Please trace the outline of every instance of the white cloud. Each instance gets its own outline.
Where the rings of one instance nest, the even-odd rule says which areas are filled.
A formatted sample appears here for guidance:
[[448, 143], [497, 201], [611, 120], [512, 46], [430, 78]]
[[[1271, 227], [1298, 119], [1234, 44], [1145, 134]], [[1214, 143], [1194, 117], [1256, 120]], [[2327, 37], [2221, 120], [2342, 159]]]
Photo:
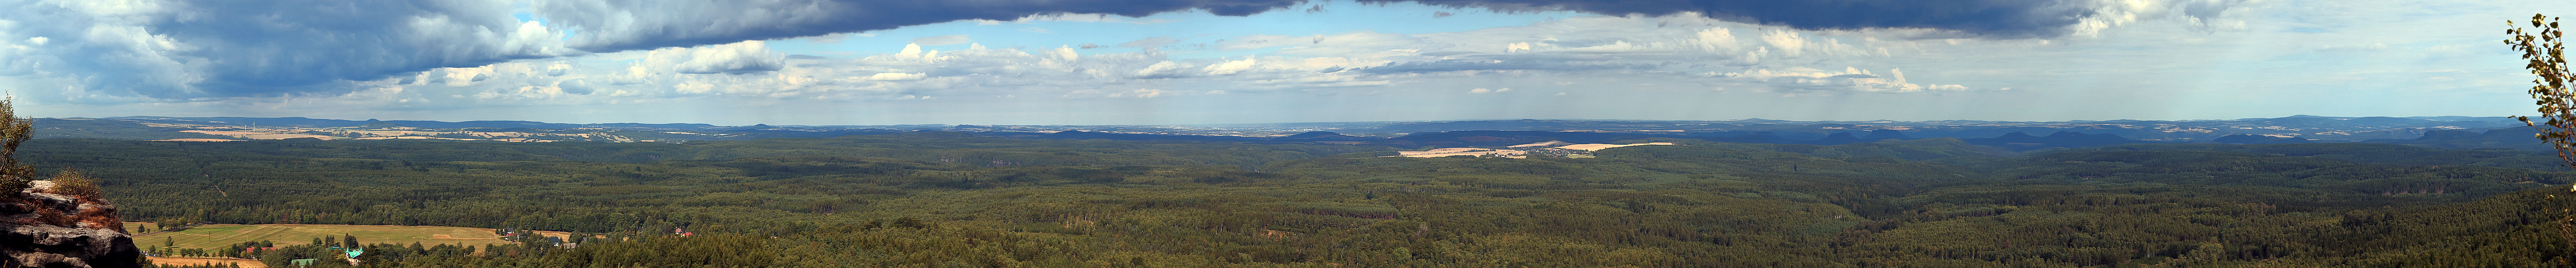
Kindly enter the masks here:
[[1122, 97], [1145, 98], [1156, 98], [1170, 92], [1157, 89], [1137, 89], [1126, 92], [1110, 94], [1110, 97]]
[[586, 95], [594, 92], [594, 88], [583, 79], [574, 79], [570, 80], [566, 80], [556, 83], [554, 87], [565, 93], [577, 95]]
[[1172, 78], [1185, 77], [1180, 71], [1188, 69], [1188, 65], [1183, 64], [1170, 61], [1162, 61], [1132, 72], [1131, 77], [1141, 79]]
[[921, 80], [927, 77], [925, 74], [919, 73], [877, 73], [864, 78], [865, 80], [874, 81], [912, 81]]
[[1797, 32], [1777, 29], [1763, 33], [1761, 40], [1772, 48], [1775, 48], [1789, 57], [1797, 57], [1801, 54], [1808, 43], [1804, 35]]
[[764, 42], [755, 40], [729, 44], [704, 46], [689, 48], [667, 48], [650, 51], [642, 64], [665, 68], [677, 73], [706, 74], [718, 73], [735, 74], [774, 71], [784, 67], [785, 55], [768, 49]]
[[1227, 61], [1222, 63], [1210, 65], [1204, 68], [1206, 75], [1232, 75], [1256, 68], [1257, 62], [1257, 58], [1247, 58], [1247, 59], [1236, 61]]
[[[1326, 35], [1230, 37], [1214, 46], [1238, 49], [1278, 48], [1276, 53], [1226, 59], [1173, 59], [1155, 50], [1124, 53], [1084, 54], [1068, 46], [1046, 49], [968, 47], [960, 50], [929, 50], [910, 43], [898, 52], [841, 59], [784, 59], [758, 42], [595, 55], [606, 61], [624, 57], [639, 59], [625, 66], [567, 66], [562, 61], [452, 69], [425, 73], [448, 77], [422, 79], [444, 86], [462, 87], [496, 83], [557, 88], [554, 101], [572, 100], [584, 88], [600, 96], [689, 96], [722, 95], [739, 97], [862, 100], [938, 95], [972, 96], [1059, 95], [1070, 97], [1151, 98], [1176, 94], [1239, 95], [1246, 93], [1332, 90], [1336, 88], [1389, 86], [1414, 81], [1473, 77], [1481, 74], [1512, 73], [1516, 76], [1589, 73], [1616, 76], [1663, 76], [1677, 81], [1778, 92], [1862, 92], [1907, 93], [1963, 90], [1963, 86], [1925, 84], [1900, 76], [1858, 78], [1830, 76], [1843, 74], [1790, 65], [1674, 65], [1671, 58], [1742, 64], [1762, 62], [1758, 57], [1819, 60], [1885, 57], [1846, 51], [1863, 51], [1833, 38], [1810, 37], [1797, 33], [1771, 33], [1790, 41], [1764, 41], [1750, 49], [1732, 33], [1731, 27], [1753, 27], [1719, 22], [1694, 27], [1650, 27], [1674, 18], [1636, 17], [1579, 18], [1457, 33], [1403, 34], [1356, 32]], [[1395, 64], [1453, 60], [1467, 72], [1413, 72], [1349, 71]], [[1784, 46], [1813, 51], [1841, 51], [1796, 57], [1760, 53]], [[1202, 91], [1138, 91], [1135, 86], [1179, 86], [1210, 88]], [[1175, 42], [1168, 37], [1140, 40], [1129, 45], [1157, 46]], [[1613, 32], [1564, 30], [1634, 27], [1648, 30]], [[495, 81], [470, 82], [472, 73], [490, 73]], [[501, 95], [550, 93], [534, 89], [497, 92]], [[1509, 93], [1513, 88], [1484, 88], [1470, 93]], [[1528, 44], [1516, 49], [1493, 44]], [[1682, 70], [1706, 75], [1671, 74]], [[1427, 68], [1442, 68], [1435, 64], [1415, 64]], [[519, 68], [533, 74], [513, 75]], [[1850, 73], [1877, 73], [1854, 69]]]
[[1772, 92], [1807, 95], [1841, 92], [1900, 93], [1939, 92], [1969, 90], [1964, 85], [1917, 84], [1909, 83], [1902, 69], [1889, 69], [1885, 76], [1871, 71], [1848, 67], [1841, 71], [1829, 71], [1800, 67], [1782, 70], [1758, 69], [1748, 72], [1723, 74], [1718, 76], [1747, 78], [1768, 83], [1756, 85], [1761, 89]]

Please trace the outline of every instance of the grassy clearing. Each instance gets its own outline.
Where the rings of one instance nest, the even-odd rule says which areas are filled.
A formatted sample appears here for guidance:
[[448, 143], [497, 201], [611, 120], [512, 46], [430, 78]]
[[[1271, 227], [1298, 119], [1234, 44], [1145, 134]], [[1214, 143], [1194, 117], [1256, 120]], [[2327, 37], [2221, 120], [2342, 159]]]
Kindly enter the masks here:
[[131, 231], [138, 230], [137, 227], [151, 227], [158, 228], [158, 223], [142, 222], [123, 222], [123, 226], [124, 230], [131, 232]]
[[[248, 241], [274, 241], [278, 246], [310, 244], [313, 238], [327, 236], [336, 238], [343, 234], [358, 236], [360, 242], [365, 244], [386, 243], [410, 244], [415, 242], [426, 245], [443, 244], [478, 245], [509, 243], [492, 233], [492, 229], [459, 227], [429, 226], [326, 225], [304, 224], [281, 224], [247, 225], [217, 224], [200, 226], [181, 231], [156, 233], [137, 236], [134, 240], [137, 246], [146, 248], [163, 246], [167, 244], [182, 248], [195, 248], [221, 250], [232, 244]], [[567, 236], [560, 232], [538, 232], [548, 236]]]

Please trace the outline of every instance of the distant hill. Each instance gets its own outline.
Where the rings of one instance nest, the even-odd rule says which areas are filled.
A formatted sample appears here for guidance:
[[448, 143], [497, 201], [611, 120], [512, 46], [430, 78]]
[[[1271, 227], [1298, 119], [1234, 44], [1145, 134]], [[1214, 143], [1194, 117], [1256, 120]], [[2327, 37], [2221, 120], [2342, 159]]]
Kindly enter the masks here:
[[734, 126], [676, 123], [610, 123], [582, 124], [523, 121], [490, 121], [350, 120], [305, 118], [193, 117], [36, 118], [39, 138], [81, 138], [208, 141], [299, 138], [326, 139], [422, 139], [523, 142], [589, 141], [594, 142], [670, 142], [894, 134], [927, 131], [965, 132], [985, 136], [1031, 139], [1092, 139], [1150, 141], [1371, 144], [1405, 148], [1499, 146], [1554, 140], [1581, 143], [1606, 143], [1626, 140], [1683, 139], [1733, 143], [1836, 145], [1951, 137], [1967, 144], [2017, 151], [2130, 144], [2195, 143], [2263, 144], [2364, 142], [2461, 149], [2494, 148], [2549, 150], [2530, 139], [2531, 130], [2503, 117], [2430, 116], [2426, 117], [2330, 117], [2301, 115], [2277, 118], [2160, 121], [2132, 120], [2033, 122], [1991, 121], [1796, 121], [1761, 119], [1694, 121], [1617, 120], [1480, 120], [1401, 122], [1345, 122], [1201, 125], [1018, 125]]
[[2402, 144], [2438, 148], [2461, 149], [2498, 148], [2524, 150], [2549, 151], [2554, 149], [2532, 137], [2539, 131], [2526, 127], [2515, 127], [2513, 128], [2502, 128], [2482, 131], [2450, 130], [2435, 130], [2425, 132], [2422, 136], [2409, 139], [2382, 139], [2362, 141], [2368, 143]]
[[2562, 171], [2569, 168], [2551, 152], [2524, 150], [2464, 150], [2388, 144], [2356, 143], [2294, 143], [2290, 144], [2253, 144], [2245, 145], [2223, 144], [2143, 144], [2110, 146], [2076, 149], [2099, 151], [2214, 151], [2269, 155], [2324, 158], [2363, 163], [2398, 165], [2466, 165]]
[[422, 128], [569, 128], [592, 127], [682, 129], [702, 129], [718, 127], [710, 124], [660, 124], [626, 123], [582, 124], [552, 123], [529, 121], [468, 121], [458, 122], [403, 120], [381, 121], [372, 119], [360, 121], [356, 120], [317, 119], [300, 117], [266, 118], [234, 117], [162, 117], [128, 116], [105, 118], [132, 120], [146, 122], [225, 125], [256, 126], [264, 124], [271, 126], [349, 127], [367, 126], [373, 124], [386, 124]]
[[1759, 119], [1692, 121], [1614, 120], [1471, 120], [1391, 123], [1372, 128], [1351, 127], [1325, 130], [1347, 133], [1410, 133], [1475, 130], [1556, 131], [1671, 133], [1699, 136], [1732, 136], [1763, 132], [1793, 140], [1813, 140], [1831, 137], [1834, 133], [1897, 130], [1912, 138], [1989, 138], [2015, 132], [2037, 133], [2074, 132], [2093, 134], [2111, 134], [2132, 139], [2161, 141], [2198, 142], [2238, 134], [2292, 136], [2322, 141], [2356, 141], [2373, 139], [2414, 138], [2427, 131], [2444, 130], [2465, 130], [2478, 131], [2522, 126], [2519, 122], [2503, 117], [2434, 116], [2416, 117], [2333, 117], [2298, 115], [2278, 118], [2255, 118], [2220, 120], [2123, 120], [2032, 122], [1954, 120], [1944, 121], [1794, 121]]
[[2247, 134], [2239, 134], [2220, 137], [2211, 141], [2212, 143], [2233, 144], [2273, 144], [2296, 143], [2315, 143], [2315, 141], [2309, 139], [2297, 137], [2277, 137]]
[[210, 117], [185, 118], [169, 117], [120, 117], [116, 118], [36, 118], [36, 138], [92, 138], [107, 139], [213, 141], [303, 138], [324, 139], [425, 139], [524, 142], [588, 141], [597, 142], [674, 142], [700, 140], [739, 140], [769, 138], [826, 137], [899, 133], [906, 131], [880, 128], [800, 127], [724, 127], [705, 124], [650, 124], [634, 123], [570, 124], [524, 121], [478, 121], [456, 122], [398, 120], [392, 121], [315, 119], [296, 117], [280, 118]]

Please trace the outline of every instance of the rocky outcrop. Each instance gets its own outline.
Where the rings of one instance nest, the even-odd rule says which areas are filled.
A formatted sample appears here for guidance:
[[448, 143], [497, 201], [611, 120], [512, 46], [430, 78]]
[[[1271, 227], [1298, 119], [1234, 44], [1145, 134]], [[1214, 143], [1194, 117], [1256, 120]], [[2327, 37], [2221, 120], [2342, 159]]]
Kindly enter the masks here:
[[139, 267], [139, 252], [117, 218], [116, 208], [99, 197], [56, 194], [51, 181], [34, 181], [24, 190], [13, 193], [0, 194], [0, 268], [33, 267]]

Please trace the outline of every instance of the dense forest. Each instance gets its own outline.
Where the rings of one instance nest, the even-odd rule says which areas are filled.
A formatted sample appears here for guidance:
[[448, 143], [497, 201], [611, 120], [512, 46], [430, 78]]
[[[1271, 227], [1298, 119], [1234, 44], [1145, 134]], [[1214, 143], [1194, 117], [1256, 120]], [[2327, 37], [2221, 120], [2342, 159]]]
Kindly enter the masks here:
[[[1833, 145], [1750, 144], [1654, 139], [1686, 145], [1608, 148], [1589, 158], [1378, 158], [1399, 148], [1377, 146], [1010, 139], [936, 133], [672, 143], [525, 143], [386, 141], [172, 142], [49, 138], [27, 143], [21, 153], [41, 171], [73, 166], [96, 178], [129, 219], [172, 223], [426, 225], [566, 231], [593, 238], [562, 241], [531, 239], [484, 247], [381, 245], [361, 259], [373, 267], [610, 267], [651, 266], [766, 267], [1200, 267], [1229, 265], [1299, 267], [2287, 267], [2554, 266], [2573, 257], [2544, 206], [2569, 200], [2549, 197], [2576, 179], [2553, 155], [2532, 151], [2438, 149], [2386, 144], [2136, 145], [2016, 152], [1946, 138]], [[320, 254], [294, 247], [274, 254]]]

